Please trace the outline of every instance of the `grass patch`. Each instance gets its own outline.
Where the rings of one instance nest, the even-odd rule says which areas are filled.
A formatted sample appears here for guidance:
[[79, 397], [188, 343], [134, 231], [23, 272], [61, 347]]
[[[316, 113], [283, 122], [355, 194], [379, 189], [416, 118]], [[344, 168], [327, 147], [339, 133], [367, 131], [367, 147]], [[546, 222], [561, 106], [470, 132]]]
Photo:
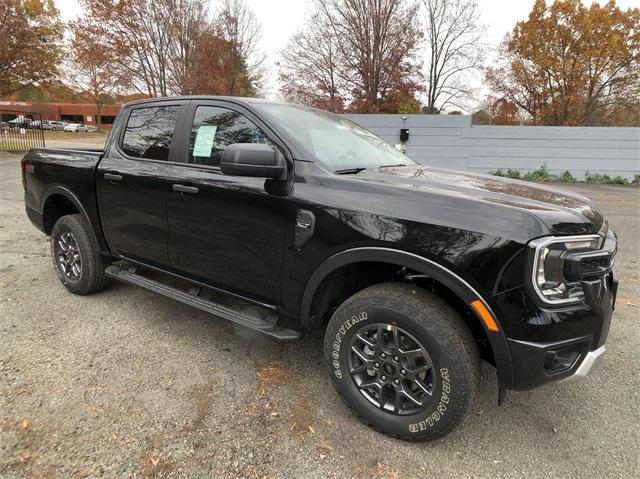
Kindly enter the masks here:
[[500, 168], [489, 173], [496, 176], [527, 180], [528, 181], [541, 181], [558, 182], [573, 183], [582, 182], [600, 184], [620, 184], [624, 185], [632, 183], [635, 184], [640, 182], [640, 175], [636, 175], [636, 179], [632, 182], [625, 178], [620, 176], [611, 177], [607, 174], [603, 174], [586, 172], [584, 180], [581, 180], [573, 176], [568, 170], [558, 175], [550, 173], [546, 164], [543, 164], [541, 167], [534, 171], [522, 174], [519, 170], [511, 169], [504, 170]]
[[[607, 174], [591, 173], [587, 171], [585, 175], [585, 180], [587, 183], [606, 184], [628, 184], [630, 183], [627, 179], [620, 176], [611, 177]], [[634, 184], [638, 178], [637, 174]]]

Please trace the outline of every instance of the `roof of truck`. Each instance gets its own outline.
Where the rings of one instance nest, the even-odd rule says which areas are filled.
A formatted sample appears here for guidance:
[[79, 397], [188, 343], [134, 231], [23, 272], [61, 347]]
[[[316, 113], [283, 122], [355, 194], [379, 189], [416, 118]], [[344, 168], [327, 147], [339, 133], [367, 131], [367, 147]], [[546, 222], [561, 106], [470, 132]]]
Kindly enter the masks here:
[[220, 100], [229, 101], [240, 104], [264, 103], [285, 104], [285, 102], [276, 101], [260, 98], [250, 97], [228, 96], [195, 95], [190, 95], [188, 96], [160, 97], [137, 100], [126, 103], [123, 107], [153, 102], [170, 101], [182, 100], [186, 101], [193, 100]]

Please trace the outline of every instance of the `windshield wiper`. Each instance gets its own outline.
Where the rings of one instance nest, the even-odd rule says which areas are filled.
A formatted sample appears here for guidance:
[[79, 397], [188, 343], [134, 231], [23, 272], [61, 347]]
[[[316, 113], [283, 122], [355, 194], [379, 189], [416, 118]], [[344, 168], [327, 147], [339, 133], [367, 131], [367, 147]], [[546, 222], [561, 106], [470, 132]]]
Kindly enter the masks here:
[[356, 167], [352, 168], [348, 168], [344, 169], [334, 170], [334, 173], [342, 175], [354, 174], [354, 175], [366, 169], [365, 167]]
[[380, 168], [387, 168], [394, 167], [409, 166], [409, 164], [395, 164], [391, 165], [384, 165], [377, 167]]

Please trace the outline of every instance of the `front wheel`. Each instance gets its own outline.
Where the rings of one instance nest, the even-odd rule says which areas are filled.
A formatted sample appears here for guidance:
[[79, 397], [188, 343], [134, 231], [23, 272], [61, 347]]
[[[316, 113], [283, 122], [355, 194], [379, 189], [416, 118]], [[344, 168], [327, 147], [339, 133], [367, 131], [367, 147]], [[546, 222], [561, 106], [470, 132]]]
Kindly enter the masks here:
[[433, 294], [412, 285], [397, 283], [387, 283], [366, 288], [345, 301], [333, 314], [326, 331], [324, 349], [334, 385], [348, 407], [366, 423], [385, 434], [408, 440], [432, 440], [445, 436], [461, 422], [474, 396], [479, 372], [478, 355], [473, 338], [463, 321], [447, 303]]

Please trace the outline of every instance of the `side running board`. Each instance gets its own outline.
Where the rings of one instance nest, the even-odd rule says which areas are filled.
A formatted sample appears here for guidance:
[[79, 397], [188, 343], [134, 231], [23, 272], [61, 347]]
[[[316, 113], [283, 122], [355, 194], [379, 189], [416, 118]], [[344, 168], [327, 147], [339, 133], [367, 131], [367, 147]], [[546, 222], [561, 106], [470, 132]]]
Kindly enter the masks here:
[[199, 297], [199, 288], [194, 288], [188, 292], [149, 278], [137, 273], [138, 267], [129, 265], [110, 265], [105, 270], [106, 275], [119, 281], [144, 288], [224, 319], [266, 335], [278, 341], [289, 342], [297, 341], [301, 337], [299, 332], [276, 325], [278, 313], [269, 310], [266, 317], [262, 318], [250, 315], [245, 312], [236, 310], [232, 307]]

